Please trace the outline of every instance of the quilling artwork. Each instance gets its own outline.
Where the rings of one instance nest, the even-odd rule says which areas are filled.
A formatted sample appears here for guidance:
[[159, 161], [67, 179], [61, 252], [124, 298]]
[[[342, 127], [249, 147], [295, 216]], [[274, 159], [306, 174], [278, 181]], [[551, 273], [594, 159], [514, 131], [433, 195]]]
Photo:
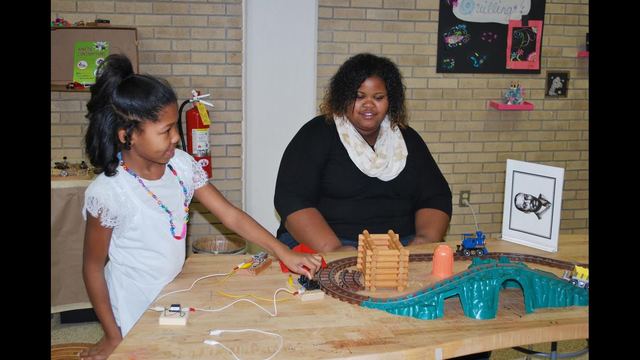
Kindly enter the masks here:
[[547, 84], [546, 88], [545, 97], [567, 97], [568, 88], [569, 80], [569, 72], [547, 72]]
[[522, 104], [524, 101], [524, 90], [521, 86], [519, 82], [512, 81], [509, 88], [504, 95], [504, 103], [508, 105], [513, 105]]

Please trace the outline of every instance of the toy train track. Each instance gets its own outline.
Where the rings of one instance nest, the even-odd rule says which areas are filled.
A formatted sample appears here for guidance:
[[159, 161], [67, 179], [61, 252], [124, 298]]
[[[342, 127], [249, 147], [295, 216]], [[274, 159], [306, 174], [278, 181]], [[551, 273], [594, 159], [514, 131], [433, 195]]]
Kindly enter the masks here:
[[[337, 274], [343, 270], [349, 274], [358, 273], [360, 272], [346, 270], [347, 267], [355, 266], [357, 260], [356, 256], [343, 259], [337, 260], [327, 264], [327, 268], [323, 269], [318, 273], [319, 283], [322, 290], [329, 295], [342, 301], [345, 301], [354, 304], [360, 304], [369, 298], [368, 296], [364, 296], [356, 293], [356, 289], [345, 286], [345, 278], [350, 277], [352, 278], [346, 281], [350, 283], [355, 282], [354, 275], [344, 275], [342, 284], [339, 284], [336, 280]], [[348, 288], [346, 290], [343, 286]]]
[[[390, 300], [389, 298], [379, 298], [361, 295], [356, 292], [365, 289], [361, 282], [361, 273], [356, 270], [349, 270], [348, 268], [356, 266], [357, 261], [357, 257], [349, 257], [330, 262], [325, 269], [320, 270], [317, 275], [321, 289], [329, 295], [339, 300], [360, 305], [365, 301], [382, 302]], [[480, 257], [483, 259], [498, 259], [505, 257], [514, 262], [531, 263], [567, 270], [571, 270], [576, 265], [582, 266], [588, 269], [588, 264], [570, 262], [533, 255], [515, 253], [497, 252], [493, 252]], [[408, 257], [410, 262], [421, 262], [432, 261], [433, 255], [429, 253], [422, 254], [412, 254]], [[454, 254], [454, 261], [470, 260], [470, 257], [462, 256], [458, 254]], [[429, 288], [439, 287], [440, 283], [449, 281], [446, 279], [441, 282], [429, 286]], [[427, 288], [418, 290], [413, 294], [423, 293]]]
[[355, 270], [345, 270], [339, 273], [339, 283], [342, 288], [352, 291], [356, 291], [363, 290], [364, 286], [361, 282], [362, 274]]

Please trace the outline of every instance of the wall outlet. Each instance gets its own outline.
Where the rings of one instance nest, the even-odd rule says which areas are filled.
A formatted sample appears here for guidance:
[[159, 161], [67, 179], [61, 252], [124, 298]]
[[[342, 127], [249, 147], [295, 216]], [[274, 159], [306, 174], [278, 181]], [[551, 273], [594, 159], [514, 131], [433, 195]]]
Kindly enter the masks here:
[[463, 201], [465, 200], [468, 202], [470, 202], [470, 190], [464, 190], [460, 192], [459, 197], [459, 206], [461, 207], [465, 207], [469, 206]]

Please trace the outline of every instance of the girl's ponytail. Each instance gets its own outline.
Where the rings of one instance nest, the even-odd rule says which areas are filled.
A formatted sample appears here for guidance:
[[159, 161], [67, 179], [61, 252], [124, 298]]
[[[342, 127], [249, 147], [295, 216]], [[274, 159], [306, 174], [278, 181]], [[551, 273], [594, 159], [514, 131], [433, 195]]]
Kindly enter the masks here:
[[134, 74], [132, 64], [126, 56], [118, 54], [114, 54], [107, 57], [98, 69], [96, 82], [91, 88], [91, 98], [87, 104], [87, 116], [89, 124], [85, 138], [85, 148], [91, 163], [96, 169], [96, 174], [104, 171], [107, 176], [115, 175], [118, 164], [117, 154], [120, 149], [120, 144], [118, 140], [118, 129], [122, 128], [122, 122], [112, 106], [112, 97], [118, 86], [124, 79]]
[[[107, 57], [98, 69], [97, 83], [91, 87], [91, 98], [87, 104], [89, 124], [85, 138], [86, 151], [93, 166], [97, 169], [97, 174], [104, 171], [107, 176], [114, 176], [119, 163], [116, 155], [122, 148], [130, 149], [129, 140], [133, 131], [139, 128], [142, 121], [157, 121], [163, 108], [169, 105], [177, 105], [177, 97], [170, 85], [166, 80], [143, 74], [134, 74], [132, 64], [126, 56], [118, 54], [114, 54]], [[126, 133], [124, 144], [119, 141], [118, 134], [119, 129], [124, 129]]]

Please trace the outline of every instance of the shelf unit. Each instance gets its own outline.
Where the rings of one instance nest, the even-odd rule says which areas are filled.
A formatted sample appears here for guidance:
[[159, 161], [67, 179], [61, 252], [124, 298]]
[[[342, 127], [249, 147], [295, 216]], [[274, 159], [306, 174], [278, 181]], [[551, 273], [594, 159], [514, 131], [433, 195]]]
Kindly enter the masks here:
[[55, 84], [51, 84], [50, 89], [51, 87], [51, 91], [62, 92], [90, 92], [90, 88], [88, 86], [82, 89], [68, 89], [65, 85]]
[[521, 104], [518, 104], [510, 105], [495, 101], [490, 101], [489, 104], [490, 107], [501, 111], [512, 111], [516, 110], [523, 111], [530, 111], [534, 109], [534, 105], [532, 103], [525, 101]]
[[82, 41], [106, 41], [109, 45], [110, 49], [110, 53], [120, 53], [126, 55], [131, 61], [135, 72], [138, 73], [138, 50], [137, 29], [133, 27], [109, 26], [73, 26], [71, 27], [51, 27], [51, 91], [74, 92], [88, 92], [90, 89], [66, 89], [66, 85], [73, 81], [73, 69], [74, 55], [74, 47], [77, 42]]

